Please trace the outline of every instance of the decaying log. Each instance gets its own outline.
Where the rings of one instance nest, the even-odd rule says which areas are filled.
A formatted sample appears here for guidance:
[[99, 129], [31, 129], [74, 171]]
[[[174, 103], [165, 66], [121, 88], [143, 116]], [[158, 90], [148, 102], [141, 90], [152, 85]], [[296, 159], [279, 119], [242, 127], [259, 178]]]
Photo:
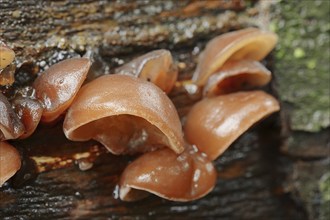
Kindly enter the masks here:
[[[286, 179], [293, 169], [289, 160], [279, 154], [278, 150], [281, 143], [279, 115], [275, 115], [251, 129], [236, 141], [230, 149], [215, 162], [218, 172], [217, 184], [214, 190], [204, 198], [193, 202], [184, 203], [172, 202], [153, 196], [138, 202], [126, 203], [119, 200], [117, 184], [120, 174], [132, 157], [120, 157], [109, 154], [100, 144], [93, 141], [80, 143], [68, 141], [62, 132], [61, 123], [50, 126], [40, 125], [34, 135], [26, 140], [10, 142], [19, 149], [22, 156], [23, 167], [0, 191], [0, 219], [36, 219], [40, 218], [87, 219], [191, 219], [306, 219], [307, 215], [303, 207], [291, 199], [291, 182]], [[111, 73], [113, 68], [137, 56], [153, 49], [164, 48], [171, 50], [178, 65], [180, 73], [179, 80], [189, 79], [196, 64], [197, 56], [209, 39], [223, 32], [244, 27], [257, 25], [256, 20], [262, 15], [260, 5], [257, 1], [226, 0], [212, 1], [177, 0], [157, 1], [73, 1], [15, 1], [3, 0], [0, 6], [0, 37], [14, 49], [17, 55], [15, 63], [17, 67], [15, 88], [31, 84], [36, 76], [51, 65], [69, 57], [82, 56], [90, 57], [94, 62], [88, 80], [103, 74]], [[170, 95], [181, 116], [185, 115], [189, 109], [200, 97], [189, 95], [189, 90], [181, 81]], [[7, 87], [0, 90], [10, 98], [13, 94], [13, 89]]]

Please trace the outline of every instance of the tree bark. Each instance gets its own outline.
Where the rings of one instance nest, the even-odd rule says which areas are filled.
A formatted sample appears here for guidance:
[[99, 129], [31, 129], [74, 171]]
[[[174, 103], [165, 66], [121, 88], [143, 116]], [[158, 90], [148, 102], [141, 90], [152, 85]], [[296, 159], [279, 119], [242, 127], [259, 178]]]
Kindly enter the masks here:
[[[277, 114], [254, 127], [239, 138], [228, 151], [215, 162], [218, 172], [217, 185], [211, 193], [200, 200], [184, 203], [172, 202], [153, 196], [138, 202], [126, 203], [119, 200], [117, 183], [123, 168], [134, 158], [114, 156], [104, 150], [101, 145], [93, 141], [81, 143], [68, 141], [63, 134], [61, 123], [51, 126], [39, 126], [35, 134], [27, 140], [10, 142], [20, 150], [23, 160], [23, 167], [0, 191], [0, 219], [38, 219], [42, 218], [85, 219], [191, 219], [307, 219], [304, 209], [291, 199], [290, 193], [283, 188], [290, 186], [286, 179], [292, 170], [291, 163], [277, 152], [281, 143], [280, 134], [280, 118]], [[161, 1], [59, 1], [15, 1], [3, 0], [0, 7], [1, 37], [16, 53], [16, 80], [13, 89], [31, 84], [35, 77], [51, 65], [67, 58], [78, 56], [90, 57], [93, 61], [92, 70], [89, 74], [88, 81], [102, 74], [111, 73], [113, 68], [139, 55], [158, 48], [170, 49], [179, 67], [179, 80], [189, 79], [196, 64], [197, 57], [207, 41], [218, 34], [248, 26], [258, 26], [257, 20], [262, 16], [260, 4], [255, 1], [224, 0], [214, 1], [173, 0]], [[177, 87], [170, 95], [181, 116], [185, 115], [191, 105], [197, 101], [199, 97], [191, 97], [182, 87]], [[10, 88], [2, 88], [2, 92], [10, 98]], [[271, 69], [271, 57], [268, 63]]]

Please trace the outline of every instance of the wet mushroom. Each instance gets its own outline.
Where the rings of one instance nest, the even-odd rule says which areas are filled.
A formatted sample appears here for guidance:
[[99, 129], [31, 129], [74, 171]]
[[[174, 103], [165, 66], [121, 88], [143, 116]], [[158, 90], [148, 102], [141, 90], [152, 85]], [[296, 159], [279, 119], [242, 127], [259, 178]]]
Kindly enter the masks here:
[[0, 187], [9, 179], [20, 169], [21, 165], [21, 160], [19, 152], [12, 146], [6, 142], [1, 141], [0, 144]]
[[277, 35], [271, 32], [265, 31], [255, 28], [247, 28], [241, 30], [230, 32], [219, 36], [211, 40], [206, 46], [205, 50], [201, 54], [199, 58], [197, 67], [195, 73], [194, 71], [193, 79], [198, 85], [203, 86], [206, 82], [210, 75], [214, 73], [221, 68], [224, 63], [230, 60], [234, 60], [247, 59], [254, 60], [258, 61], [264, 58], [274, 47], [277, 41]]
[[3, 69], [0, 69], [0, 86], [8, 86], [12, 85], [15, 81], [15, 76], [14, 76], [16, 68], [17, 67], [13, 64], [9, 64], [8, 66]]
[[14, 58], [15, 60], [15, 55], [14, 51], [7, 46], [2, 42], [0, 40], [0, 69], [3, 69], [13, 62]]
[[263, 66], [260, 62], [256, 61], [248, 60], [241, 60], [237, 61], [229, 61], [224, 64], [218, 72], [211, 75], [208, 80], [204, 88], [203, 92], [204, 96], [215, 96], [235, 92], [249, 89], [260, 86], [266, 85], [271, 79], [271, 72]]
[[216, 182], [216, 171], [211, 161], [203, 154], [197, 151], [197, 148], [189, 147], [182, 154], [178, 155], [169, 149], [162, 149], [144, 154], [127, 166], [122, 175], [120, 181], [120, 198], [125, 201], [133, 201], [141, 199], [145, 197], [150, 193], [169, 200], [185, 202], [198, 199], [204, 196], [212, 190]]
[[61, 114], [65, 112], [72, 102], [79, 89], [83, 83], [86, 77], [91, 64], [90, 60], [86, 58], [72, 58], [60, 62], [52, 66], [38, 77], [34, 82], [33, 86], [36, 91], [36, 97], [42, 102], [44, 109], [41, 120], [43, 122], [51, 122], [56, 120]]
[[16, 97], [12, 102], [12, 104], [18, 116], [22, 122], [25, 128], [25, 132], [19, 137], [23, 139], [28, 137], [34, 132], [38, 125], [42, 115], [43, 109], [42, 105], [41, 104], [38, 100], [30, 98], [31, 97]]
[[23, 134], [25, 130], [24, 125], [23, 125], [14, 111], [11, 105], [5, 96], [0, 93], [0, 141], [12, 139], [16, 139], [17, 138]]
[[85, 141], [93, 139], [101, 143], [110, 151], [114, 154], [132, 154], [138, 152], [143, 152], [166, 146], [170, 147], [174, 152], [179, 153], [183, 151], [183, 137], [181, 125], [177, 112], [173, 104], [163, 91], [153, 84], [144, 80], [130, 76], [114, 74], [115, 75], [105, 75], [96, 79], [82, 87], [68, 111], [63, 124], [64, 132], [68, 139], [78, 141]]
[[186, 122], [184, 128], [185, 137], [188, 142], [197, 146], [199, 150], [207, 154], [210, 159], [214, 160], [226, 150], [237, 138], [258, 121], [274, 112], [279, 111], [279, 105], [276, 99], [262, 91], [251, 91], [249, 92], [241, 92], [210, 98], [206, 98], [194, 105], [187, 116]]
[[130, 75], [144, 79], [153, 83], [163, 90], [164, 92], [169, 93], [175, 84], [178, 75], [178, 71], [175, 65], [174, 65], [172, 56], [169, 50], [161, 49], [159, 50], [155, 50], [136, 58], [130, 62], [116, 69], [114, 73], [121, 74]]

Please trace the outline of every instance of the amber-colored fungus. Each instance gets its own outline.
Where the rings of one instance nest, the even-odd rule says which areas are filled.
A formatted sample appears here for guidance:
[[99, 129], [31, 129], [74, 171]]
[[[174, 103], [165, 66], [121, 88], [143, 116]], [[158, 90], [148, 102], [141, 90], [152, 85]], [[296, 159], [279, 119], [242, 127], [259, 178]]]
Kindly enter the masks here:
[[64, 121], [64, 132], [70, 140], [83, 141], [91, 139], [97, 140], [110, 150], [113, 154], [129, 154], [148, 151], [165, 146], [169, 147], [177, 153], [183, 152], [183, 137], [181, 125], [177, 112], [173, 104], [163, 91], [153, 84], [141, 79], [126, 75], [115, 74], [102, 76], [83, 86], [69, 109]]
[[43, 109], [41, 103], [37, 100], [27, 97], [16, 97], [12, 102], [12, 104], [15, 109], [15, 111], [22, 122], [25, 128], [25, 132], [20, 137], [21, 139], [26, 138], [30, 136], [34, 132], [38, 125], [40, 121], [42, 115]]
[[185, 137], [190, 143], [196, 145], [199, 150], [207, 154], [210, 159], [215, 160], [220, 155], [243, 133], [250, 127], [263, 118], [274, 112], [279, 110], [279, 105], [276, 99], [262, 91], [253, 91], [249, 92], [241, 92], [210, 98], [206, 98], [193, 106], [187, 117], [186, 122], [184, 127]]
[[42, 102], [44, 109], [42, 116], [41, 121], [46, 122], [51, 122], [55, 120], [69, 107], [73, 100], [79, 89], [83, 83], [86, 77], [91, 64], [90, 60], [86, 58], [72, 58], [60, 62], [52, 66], [38, 77], [35, 81], [33, 85], [36, 91], [36, 95], [38, 99]]
[[202, 197], [212, 190], [216, 182], [216, 171], [211, 161], [205, 155], [198, 152], [196, 148], [188, 147], [182, 154], [178, 155], [169, 149], [162, 149], [144, 154], [127, 166], [121, 177], [120, 184], [120, 198], [125, 201], [134, 201], [145, 197], [150, 193], [154, 194], [160, 197], [175, 201], [191, 201]]
[[23, 134], [25, 130], [24, 125], [23, 125], [14, 111], [11, 105], [5, 96], [0, 93], [0, 141], [4, 140], [15, 139], [22, 135]]
[[3, 69], [13, 62], [13, 61], [15, 58], [15, 52], [0, 41], [0, 69]]
[[161, 49], [159, 50], [155, 50], [136, 58], [128, 63], [116, 69], [114, 73], [120, 74], [131, 75], [149, 81], [153, 83], [163, 90], [164, 92], [169, 93], [172, 89], [175, 84], [178, 75], [178, 71], [175, 65], [174, 65], [172, 56], [169, 50]]
[[223, 66], [218, 72], [211, 75], [208, 80], [204, 88], [203, 92], [204, 96], [208, 96], [208, 97], [230, 93], [250, 89], [255, 87], [259, 87], [267, 84], [271, 79], [271, 72], [264, 67], [259, 61], [243, 60], [239, 61], [230, 61], [226, 62]]
[[9, 179], [20, 169], [21, 165], [21, 159], [18, 151], [12, 146], [6, 142], [2, 141], [0, 143], [0, 186]]
[[248, 28], [223, 34], [211, 40], [206, 46], [205, 50], [201, 53], [199, 58], [197, 67], [195, 72], [193, 76], [193, 79], [198, 85], [203, 86], [211, 75], [221, 68], [224, 63], [230, 60], [240, 60], [245, 59], [256, 60], [258, 61], [263, 59], [274, 47], [277, 41], [277, 35], [271, 32], [265, 31], [255, 28]]

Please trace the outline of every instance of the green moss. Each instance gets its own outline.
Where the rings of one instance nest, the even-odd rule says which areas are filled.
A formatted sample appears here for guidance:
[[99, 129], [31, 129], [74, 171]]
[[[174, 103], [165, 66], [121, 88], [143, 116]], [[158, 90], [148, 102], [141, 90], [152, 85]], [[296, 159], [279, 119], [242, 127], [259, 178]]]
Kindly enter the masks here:
[[330, 43], [329, 38], [330, 26], [329, 22], [330, 18], [330, 1], [282, 1], [274, 7], [274, 17], [270, 27], [279, 34], [279, 43], [275, 51], [276, 57], [275, 68], [279, 86], [279, 93], [281, 100], [290, 104], [293, 108], [291, 115], [291, 127], [296, 130], [313, 131], [318, 131], [330, 125], [330, 63]]
[[322, 199], [321, 214], [320, 219], [324, 219], [325, 220], [330, 218], [330, 172], [327, 172], [327, 173], [323, 175], [320, 181], [320, 190]]

